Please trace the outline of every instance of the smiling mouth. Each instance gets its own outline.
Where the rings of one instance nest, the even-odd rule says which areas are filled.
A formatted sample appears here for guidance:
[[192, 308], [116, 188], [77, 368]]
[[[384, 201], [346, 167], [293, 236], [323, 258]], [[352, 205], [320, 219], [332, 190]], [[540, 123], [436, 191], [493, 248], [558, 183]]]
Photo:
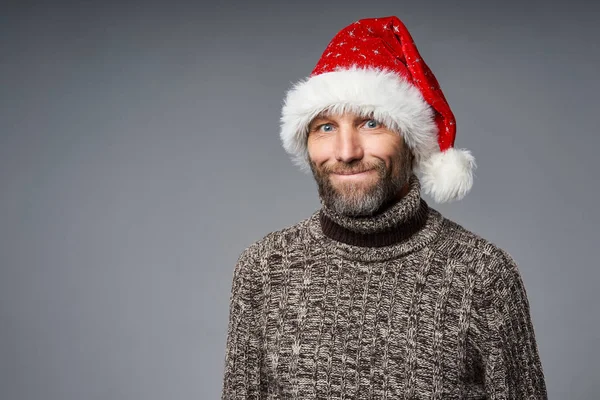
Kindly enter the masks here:
[[347, 171], [339, 172], [333, 172], [332, 174], [336, 175], [347, 176], [358, 175], [366, 173], [371, 171], [373, 170], [363, 170], [365, 171], [361, 171], [345, 172]]

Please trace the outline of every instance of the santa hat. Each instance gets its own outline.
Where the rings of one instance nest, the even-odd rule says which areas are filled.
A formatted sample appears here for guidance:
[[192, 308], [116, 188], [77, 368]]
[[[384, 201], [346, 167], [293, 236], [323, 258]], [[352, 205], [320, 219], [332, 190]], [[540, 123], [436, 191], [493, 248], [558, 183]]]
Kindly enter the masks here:
[[307, 150], [307, 136], [309, 123], [323, 111], [337, 113], [350, 112], [371, 116], [402, 135], [415, 157], [415, 171], [421, 175], [421, 183], [423, 190], [439, 203], [462, 198], [472, 187], [475, 159], [468, 150], [454, 148], [456, 126], [454, 117], [435, 77], [421, 57], [408, 30], [398, 18], [393, 17], [362, 19], [341, 30], [328, 45], [309, 77], [295, 84], [287, 93], [282, 111], [280, 136], [284, 147], [296, 164], [309, 171], [309, 162]]

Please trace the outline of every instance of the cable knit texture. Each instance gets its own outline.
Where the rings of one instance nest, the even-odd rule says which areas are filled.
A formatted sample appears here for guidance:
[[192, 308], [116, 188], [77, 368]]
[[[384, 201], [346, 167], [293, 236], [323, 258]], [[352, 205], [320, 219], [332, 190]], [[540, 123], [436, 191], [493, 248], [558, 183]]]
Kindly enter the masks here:
[[337, 215], [325, 207], [297, 225], [272, 233], [249, 247], [240, 255], [233, 277], [222, 399], [515, 399], [547, 399], [546, 387], [524, 284], [516, 264], [506, 252], [444, 217], [420, 198], [420, 181], [413, 175], [408, 195], [376, 217], [353, 218]]

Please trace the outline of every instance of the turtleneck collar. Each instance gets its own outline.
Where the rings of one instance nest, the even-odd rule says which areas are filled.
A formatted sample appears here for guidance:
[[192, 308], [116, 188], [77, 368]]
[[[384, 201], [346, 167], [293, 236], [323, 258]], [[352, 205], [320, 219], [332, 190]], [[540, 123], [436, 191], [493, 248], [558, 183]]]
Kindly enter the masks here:
[[351, 217], [338, 214], [323, 204], [320, 215], [320, 219], [323, 231], [327, 236], [344, 243], [361, 246], [374, 247], [384, 246], [396, 243], [409, 236], [421, 227], [427, 218], [427, 204], [420, 198], [420, 183], [416, 176], [412, 175], [408, 182], [409, 188], [407, 194], [394, 204], [378, 214], [366, 217]]
[[409, 181], [409, 189], [406, 195], [394, 204], [376, 215], [364, 217], [351, 217], [338, 214], [324, 205], [309, 221], [309, 228], [315, 238], [345, 253], [356, 255], [363, 255], [368, 259], [376, 259], [405, 253], [424, 246], [432, 240], [436, 235], [443, 218], [438, 212], [430, 208], [421, 197], [421, 187], [418, 177], [413, 174]]

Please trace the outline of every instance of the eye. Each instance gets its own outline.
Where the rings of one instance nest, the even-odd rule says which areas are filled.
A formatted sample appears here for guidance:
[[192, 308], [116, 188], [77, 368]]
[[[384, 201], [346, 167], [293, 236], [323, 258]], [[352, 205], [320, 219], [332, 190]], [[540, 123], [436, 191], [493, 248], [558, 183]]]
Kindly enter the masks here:
[[372, 129], [380, 127], [381, 124], [376, 120], [372, 119], [368, 120], [367, 120], [364, 125], [366, 127]]
[[324, 132], [330, 132], [333, 130], [333, 126], [331, 124], [327, 123], [325, 124], [323, 124], [318, 127], [317, 126], [317, 130]]

